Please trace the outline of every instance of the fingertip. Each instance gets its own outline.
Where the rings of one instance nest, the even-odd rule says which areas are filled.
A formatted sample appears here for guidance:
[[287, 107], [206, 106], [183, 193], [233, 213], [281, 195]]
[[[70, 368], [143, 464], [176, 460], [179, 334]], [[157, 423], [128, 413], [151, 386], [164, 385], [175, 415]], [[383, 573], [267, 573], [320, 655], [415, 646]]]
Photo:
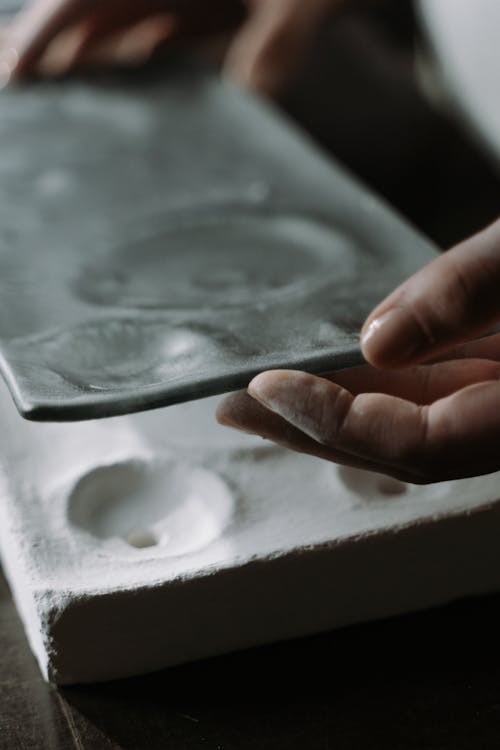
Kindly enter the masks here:
[[434, 343], [427, 337], [411, 311], [401, 306], [395, 306], [368, 318], [361, 332], [361, 346], [363, 355], [368, 362], [377, 368], [386, 368], [399, 367], [412, 364]]
[[265, 391], [270, 383], [268, 382], [273, 382], [275, 377], [275, 371], [268, 371], [260, 373], [251, 380], [247, 388], [247, 392], [250, 396], [254, 397], [258, 397], [261, 391]]
[[299, 381], [302, 383], [304, 377], [309, 378], [307, 374], [299, 371], [291, 370], [270, 370], [261, 373], [254, 377], [248, 386], [247, 393], [252, 397], [268, 408], [272, 408], [273, 400], [284, 390], [294, 385]]
[[254, 401], [247, 395], [245, 391], [239, 391], [228, 395], [218, 404], [215, 415], [217, 421], [220, 425], [243, 432], [247, 434], [257, 434], [250, 426], [250, 411], [253, 407]]
[[234, 426], [235, 420], [235, 415], [237, 412], [237, 398], [240, 394], [230, 394], [223, 399], [217, 406], [215, 414], [216, 419], [219, 424], [230, 427]]

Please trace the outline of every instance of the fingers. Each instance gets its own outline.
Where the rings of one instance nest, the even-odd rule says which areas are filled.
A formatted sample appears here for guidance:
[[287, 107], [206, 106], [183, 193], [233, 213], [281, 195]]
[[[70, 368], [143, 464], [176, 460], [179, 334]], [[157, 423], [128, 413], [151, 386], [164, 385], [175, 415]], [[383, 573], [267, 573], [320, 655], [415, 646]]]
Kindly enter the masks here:
[[40, 0], [30, 3], [27, 9], [18, 14], [11, 26], [8, 50], [3, 50], [1, 58], [5, 59], [7, 51], [15, 51], [15, 56], [10, 66], [9, 75], [11, 80], [18, 80], [34, 71], [38, 63], [46, 52], [49, 44], [56, 35], [75, 24], [80, 19], [84, 6], [89, 14], [97, 7], [97, 0], [90, 0], [86, 5], [79, 0]]
[[[175, 16], [168, 14], [161, 14], [147, 17], [134, 23], [125, 23], [116, 27], [107, 23], [101, 23], [101, 19], [89, 19], [82, 24], [82, 32], [78, 41], [73, 48], [72, 55], [63, 72], [67, 72], [71, 69], [91, 66], [130, 65], [136, 65], [146, 62], [160, 45], [173, 38], [177, 29], [177, 22]], [[39, 67], [43, 64], [45, 57]]]
[[[144, 4], [137, 4], [130, 0], [108, 0], [104, 2], [97, 0], [37, 0], [17, 16], [10, 30], [9, 49], [15, 51], [15, 59], [9, 70], [10, 80], [18, 80], [34, 73], [60, 74], [85, 57], [101, 58], [115, 55], [120, 39], [110, 39], [103, 44], [105, 37], [127, 27], [133, 26], [149, 16], [160, 13], [168, 3], [157, 0], [149, 0]], [[97, 51], [100, 46], [106, 49]]]
[[430, 404], [451, 394], [469, 385], [488, 380], [497, 380], [500, 376], [500, 363], [492, 359], [457, 359], [429, 365], [422, 365], [398, 371], [378, 370], [368, 365], [340, 371], [324, 377], [341, 386], [354, 395], [365, 393], [382, 393], [411, 401], [420, 405]]
[[[260, 397], [254, 391], [252, 397], [244, 392], [229, 395], [221, 404], [217, 411], [217, 419], [223, 425], [261, 436], [283, 447], [330, 461], [360, 469], [385, 473], [405, 481], [414, 481], [406, 474], [393, 467], [382, 465], [380, 461], [372, 461], [345, 451], [331, 444], [323, 444], [294, 424], [288, 413], [286, 417], [279, 413], [275, 404], [272, 409], [267, 400], [265, 405], [259, 401]], [[274, 372], [264, 374], [283, 375], [287, 373]], [[293, 373], [304, 377], [306, 373]]]
[[278, 371], [263, 373], [255, 378], [249, 386], [249, 394], [271, 414], [259, 413], [257, 418], [250, 416], [245, 402], [227, 403], [223, 422], [239, 426], [251, 425], [252, 430], [286, 446], [324, 458], [388, 474], [400, 479], [417, 483], [434, 482], [491, 472], [500, 468], [498, 445], [500, 438], [500, 385], [497, 365], [497, 378], [468, 386], [429, 405], [421, 405], [385, 393], [361, 393], [356, 396], [329, 380], [294, 371]]
[[220, 404], [217, 410], [217, 419], [220, 424], [270, 440], [282, 447], [338, 463], [368, 470], [377, 470], [376, 466], [368, 461], [345, 454], [341, 451], [322, 446], [278, 415], [270, 411], [244, 391], [228, 395]]
[[500, 334], [494, 334], [477, 339], [458, 346], [447, 349], [445, 353], [433, 359], [432, 361], [439, 361], [445, 358], [448, 360], [471, 358], [472, 359], [483, 359], [500, 361]]
[[[419, 366], [400, 371], [380, 371], [368, 365], [353, 368], [322, 376], [326, 379], [340, 386], [354, 396], [364, 393], [381, 393], [410, 401], [420, 405], [430, 404], [455, 392], [469, 385], [488, 380], [497, 380], [500, 376], [500, 363], [488, 360], [473, 359], [444, 362], [432, 365]], [[294, 428], [291, 433], [283, 431], [291, 429], [288, 423], [265, 409], [244, 392], [230, 395], [222, 404], [219, 416], [224, 424], [274, 440], [280, 435], [283, 444], [293, 438], [293, 442], [306, 437]]]
[[277, 371], [263, 373], [255, 378], [249, 386], [249, 394], [261, 404], [284, 419], [324, 448], [350, 455], [356, 460], [365, 460], [383, 471], [388, 469], [407, 479], [410, 474], [404, 460], [407, 454], [413, 455], [425, 431], [424, 408], [403, 400], [383, 394], [362, 394], [354, 396], [344, 389], [325, 379], [292, 371]]
[[237, 3], [232, 0], [218, 0], [217, 5], [209, 9], [194, 7], [184, 4], [181, 12], [165, 12], [153, 14], [151, 4], [143, 4], [130, 10], [122, 8], [120, 13], [116, 13], [116, 9], [106, 13], [101, 12], [85, 19], [81, 25], [84, 30], [79, 43], [74, 52], [72, 68], [96, 64], [138, 64], [147, 61], [161, 45], [176, 40], [199, 43], [200, 39], [212, 38], [233, 25], [241, 18]]
[[371, 313], [362, 329], [362, 344], [363, 352], [368, 361], [377, 367], [387, 368], [406, 366], [440, 354], [451, 347], [487, 331], [500, 317], [500, 220], [490, 227], [449, 251], [428, 265], [400, 286]]
[[431, 475], [432, 481], [438, 480], [469, 477], [497, 471], [500, 467], [500, 459], [498, 448], [500, 437], [500, 385], [498, 381], [490, 381], [469, 386], [431, 405], [428, 414], [426, 439], [414, 457], [414, 464], [419, 466], [420, 471]]
[[277, 92], [290, 73], [300, 61], [310, 40], [325, 14], [331, 9], [341, 5], [341, 0], [262, 0], [251, 1], [249, 17], [237, 35], [227, 55], [225, 69], [228, 75], [240, 84], [263, 93], [271, 95]]
[[27, 9], [19, 14], [11, 25], [8, 42], [0, 54], [0, 74], [4, 83], [10, 80], [18, 80], [42, 71], [50, 73], [53, 67], [59, 73], [67, 67], [89, 61], [103, 61], [147, 57], [148, 52], [175, 34], [184, 38], [213, 33], [232, 26], [241, 18], [241, 8], [237, 0], [216, 0], [209, 9], [201, 0], [145, 0], [141, 3], [134, 0], [35, 0]]
[[[68, 65], [78, 64], [87, 58], [101, 59], [104, 40], [126, 26], [132, 26], [148, 16], [170, 12], [176, 15], [181, 36], [197, 36], [226, 28], [240, 17], [240, 4], [234, 0], [220, 0], [209, 10], [198, 0], [148, 0], [144, 4], [130, 0], [37, 0], [17, 17], [11, 29], [9, 44], [0, 56], [0, 69], [3, 79], [21, 79], [38, 71], [39, 67], [50, 70], [52, 64], [44, 64], [44, 59], [49, 53], [60, 67], [64, 67], [63, 60], [68, 60]], [[270, 93], [276, 90], [291, 68], [299, 59], [321, 19], [329, 8], [339, 6], [343, 0], [314, 0], [304, 3], [300, 0], [254, 0], [248, 21], [237, 36], [228, 56], [227, 68], [232, 76], [247, 85]], [[63, 49], [50, 50], [51, 44], [65, 32]], [[109, 41], [107, 49], [117, 49], [114, 38]]]

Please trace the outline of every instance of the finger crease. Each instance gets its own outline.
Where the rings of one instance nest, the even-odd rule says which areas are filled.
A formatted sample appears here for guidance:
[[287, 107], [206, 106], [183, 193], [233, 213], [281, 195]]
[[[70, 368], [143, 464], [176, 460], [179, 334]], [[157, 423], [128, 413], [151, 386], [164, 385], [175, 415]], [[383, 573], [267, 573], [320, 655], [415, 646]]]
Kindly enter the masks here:
[[[329, 436], [329, 443], [335, 445], [341, 445], [344, 441], [344, 434], [346, 428], [348, 417], [356, 401], [357, 397], [353, 397], [347, 390], [341, 389], [336, 395], [333, 405], [336, 413], [336, 418], [330, 422], [330, 430], [333, 424], [334, 427], [334, 433]], [[341, 404], [343, 400], [345, 403]]]
[[430, 411], [428, 405], [417, 406], [419, 414], [420, 433], [417, 437], [416, 443], [418, 446], [419, 452], [424, 454], [428, 452], [430, 437], [430, 424], [429, 417]]

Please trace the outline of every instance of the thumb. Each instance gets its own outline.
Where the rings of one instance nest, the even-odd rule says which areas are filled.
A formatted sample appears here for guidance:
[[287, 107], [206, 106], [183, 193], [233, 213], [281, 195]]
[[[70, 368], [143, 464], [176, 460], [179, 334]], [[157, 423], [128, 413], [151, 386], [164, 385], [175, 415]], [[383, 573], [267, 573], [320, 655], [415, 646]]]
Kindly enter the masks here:
[[252, 0], [248, 17], [233, 42], [226, 56], [225, 71], [236, 82], [249, 88], [271, 95], [277, 92], [286, 80], [292, 70], [300, 61], [316, 29], [327, 10], [341, 4], [339, 0], [261, 0]]
[[450, 346], [464, 342], [487, 331], [500, 317], [500, 220], [488, 228], [445, 253], [402, 284], [373, 311], [364, 324], [361, 335], [363, 353], [367, 360], [377, 367], [387, 368], [411, 365], [446, 351]]

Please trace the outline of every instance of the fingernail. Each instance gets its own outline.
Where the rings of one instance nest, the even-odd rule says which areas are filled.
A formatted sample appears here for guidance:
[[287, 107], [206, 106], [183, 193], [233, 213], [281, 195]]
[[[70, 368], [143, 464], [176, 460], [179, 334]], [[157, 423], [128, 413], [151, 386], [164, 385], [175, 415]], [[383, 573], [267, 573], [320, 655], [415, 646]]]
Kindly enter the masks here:
[[270, 381], [267, 373], [261, 373], [253, 378], [249, 384], [247, 390], [248, 394], [254, 398], [267, 408], [281, 416], [285, 416], [281, 410], [283, 407], [283, 395], [280, 391], [276, 392], [275, 384], [273, 380]]
[[404, 364], [417, 354], [425, 345], [430, 343], [413, 315], [403, 307], [394, 307], [379, 317], [371, 321], [366, 329], [362, 331], [361, 340], [363, 352], [367, 360], [375, 365], [387, 366]]

